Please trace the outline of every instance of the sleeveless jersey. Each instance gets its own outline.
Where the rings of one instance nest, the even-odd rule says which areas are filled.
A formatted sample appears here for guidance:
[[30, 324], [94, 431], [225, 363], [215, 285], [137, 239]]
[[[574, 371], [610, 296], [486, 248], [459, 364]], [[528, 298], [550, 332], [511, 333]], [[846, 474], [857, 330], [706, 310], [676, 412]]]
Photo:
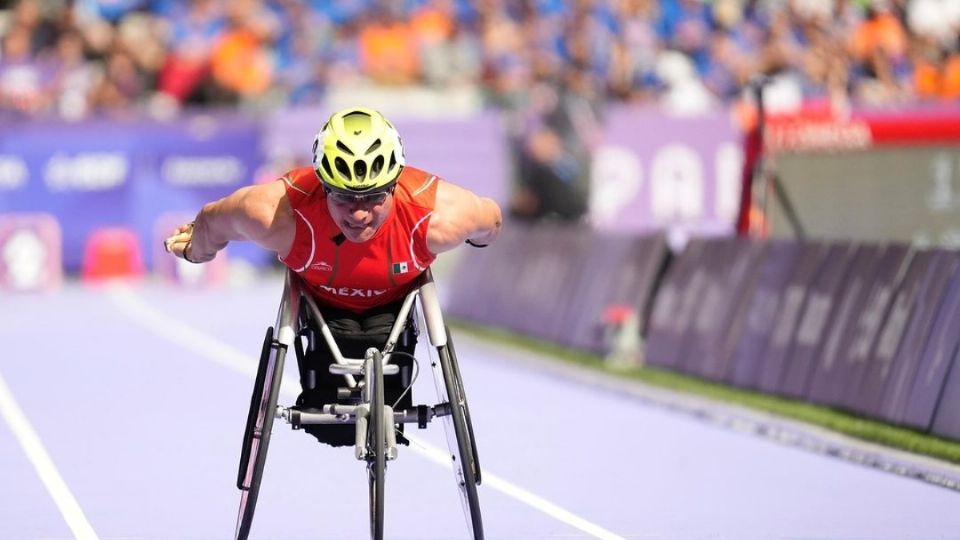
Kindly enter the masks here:
[[438, 177], [408, 166], [403, 169], [394, 192], [393, 209], [372, 239], [362, 243], [354, 243], [346, 239], [330, 215], [322, 182], [311, 167], [296, 168], [283, 177], [296, 224], [295, 238], [290, 251], [281, 261], [300, 276], [321, 304], [349, 310], [358, 313], [402, 299], [415, 286], [415, 281], [436, 258], [427, 247], [427, 230], [435, 203]]

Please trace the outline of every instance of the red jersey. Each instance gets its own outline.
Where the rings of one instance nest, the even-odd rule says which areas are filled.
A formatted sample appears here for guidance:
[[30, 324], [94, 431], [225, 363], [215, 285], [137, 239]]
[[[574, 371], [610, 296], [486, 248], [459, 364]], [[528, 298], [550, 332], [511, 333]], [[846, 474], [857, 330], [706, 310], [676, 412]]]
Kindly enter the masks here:
[[400, 300], [412, 289], [415, 281], [436, 258], [427, 247], [427, 230], [435, 203], [438, 178], [423, 171], [407, 166], [403, 170], [396, 185], [393, 208], [373, 238], [361, 244], [347, 241], [329, 213], [322, 182], [311, 167], [293, 169], [282, 178], [286, 185], [286, 192], [296, 219], [295, 239], [288, 255], [279, 259], [300, 276], [317, 299], [323, 304], [358, 312]]

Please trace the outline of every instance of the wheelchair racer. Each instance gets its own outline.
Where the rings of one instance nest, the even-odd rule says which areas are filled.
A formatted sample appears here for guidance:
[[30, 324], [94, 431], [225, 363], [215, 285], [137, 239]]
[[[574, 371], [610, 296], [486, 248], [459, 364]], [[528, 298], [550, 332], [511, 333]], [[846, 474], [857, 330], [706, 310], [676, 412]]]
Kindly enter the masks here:
[[[208, 262], [231, 241], [248, 240], [277, 253], [281, 262], [298, 274], [314, 296], [344, 356], [361, 358], [368, 347], [383, 347], [403, 300], [438, 254], [466, 243], [482, 248], [495, 240], [502, 226], [501, 210], [496, 203], [420, 169], [406, 165], [401, 138], [391, 123], [378, 111], [363, 108], [349, 108], [333, 113], [313, 142], [313, 166], [295, 168], [271, 183], [244, 187], [219, 200], [205, 204], [192, 223], [180, 226], [165, 242], [167, 251], [192, 263]], [[336, 400], [336, 387], [342, 385], [342, 377], [329, 374], [327, 367], [334, 359], [312, 323], [308, 344], [301, 359], [301, 374], [309, 373], [296, 405], [315, 409]], [[389, 377], [385, 385], [386, 399], [390, 405], [403, 395], [397, 407], [409, 406], [410, 357], [395, 354], [391, 359], [401, 367], [400, 377]], [[336, 446], [353, 445], [354, 427], [346, 425], [311, 425], [304, 428], [322, 442]], [[411, 323], [394, 350], [412, 354], [416, 344], [416, 331]]]

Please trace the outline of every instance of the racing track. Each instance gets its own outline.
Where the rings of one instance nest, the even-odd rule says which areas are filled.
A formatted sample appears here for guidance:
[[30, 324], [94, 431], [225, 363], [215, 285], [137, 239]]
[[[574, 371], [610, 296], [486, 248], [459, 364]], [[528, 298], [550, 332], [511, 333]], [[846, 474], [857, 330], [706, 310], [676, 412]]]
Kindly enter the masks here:
[[[256, 360], [266, 326], [273, 324], [281, 290], [279, 278], [240, 289], [192, 291], [154, 283], [93, 288], [70, 284], [56, 294], [0, 298], [0, 539], [22, 540], [67, 538], [138, 539], [231, 539], [239, 494], [234, 486], [240, 442]], [[454, 335], [477, 433], [484, 480], [480, 492], [487, 538], [788, 539], [960, 539], [960, 492], [867, 468], [701, 421], [687, 415], [538, 369], [526, 353], [482, 342], [462, 333]], [[278, 421], [275, 426], [252, 538], [367, 538], [366, 473], [348, 450], [323, 447]], [[464, 538], [466, 529], [450, 473], [443, 465], [444, 434], [438, 422], [423, 430], [410, 429], [417, 441], [388, 466], [386, 518], [388, 538], [429, 539]], [[423, 371], [414, 389], [414, 402], [435, 402], [432, 377], [423, 347], [420, 354]], [[287, 384], [280, 402], [292, 404], [296, 388]], [[290, 357], [285, 381], [295, 384], [295, 361]]]

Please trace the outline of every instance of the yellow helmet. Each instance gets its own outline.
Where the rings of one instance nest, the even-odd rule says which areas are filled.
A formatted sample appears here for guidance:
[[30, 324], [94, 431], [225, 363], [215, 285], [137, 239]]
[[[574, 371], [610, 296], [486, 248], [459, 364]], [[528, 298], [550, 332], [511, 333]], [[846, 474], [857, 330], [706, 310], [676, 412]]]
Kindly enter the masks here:
[[387, 189], [396, 182], [405, 163], [401, 140], [398, 133], [391, 123], [378, 111], [365, 108], [347, 108], [334, 113], [316, 136], [313, 147], [313, 161], [315, 170], [327, 187], [335, 191], [357, 194]]

